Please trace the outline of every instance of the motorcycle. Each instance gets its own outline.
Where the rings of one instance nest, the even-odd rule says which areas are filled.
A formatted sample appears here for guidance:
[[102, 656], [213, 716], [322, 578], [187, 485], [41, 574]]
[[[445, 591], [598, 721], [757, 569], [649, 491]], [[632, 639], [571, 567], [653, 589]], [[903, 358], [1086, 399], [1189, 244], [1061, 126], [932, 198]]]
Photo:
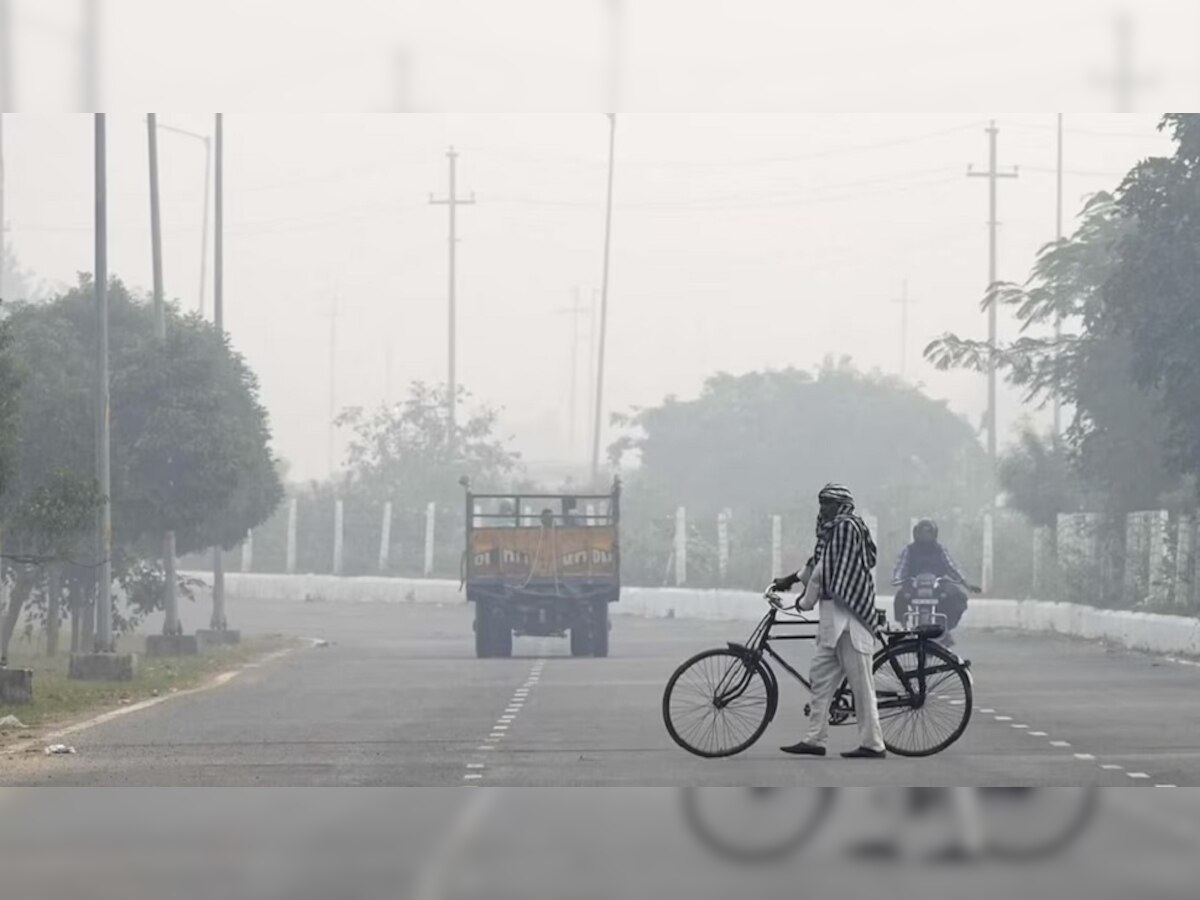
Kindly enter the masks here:
[[[928, 573], [921, 573], [906, 581], [908, 605], [900, 624], [906, 629], [911, 630], [927, 626], [940, 626], [945, 630], [942, 643], [950, 647], [954, 642], [948, 615], [942, 611], [943, 605], [947, 602], [950, 586], [958, 584], [950, 579]], [[978, 592], [977, 587], [962, 585], [965, 589]]]

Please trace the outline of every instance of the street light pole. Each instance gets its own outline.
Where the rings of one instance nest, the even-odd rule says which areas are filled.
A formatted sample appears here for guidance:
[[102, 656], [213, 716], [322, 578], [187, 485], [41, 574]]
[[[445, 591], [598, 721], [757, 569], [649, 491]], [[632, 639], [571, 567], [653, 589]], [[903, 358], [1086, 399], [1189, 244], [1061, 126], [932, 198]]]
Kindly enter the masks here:
[[[157, 133], [157, 115], [151, 112], [147, 118], [151, 216], [151, 234], [153, 278], [153, 298], [156, 336], [162, 346], [166, 344], [165, 304], [164, 291]], [[175, 535], [174, 529], [168, 529], [163, 536], [162, 548], [164, 571], [163, 599], [165, 616], [162, 632], [167, 635], [181, 634], [176, 594]]]
[[201, 316], [205, 315], [209, 243], [213, 142], [211, 136], [159, 122], [156, 127], [161, 130], [201, 141], [205, 147], [205, 169], [200, 269], [199, 292], [197, 308]]
[[[223, 134], [223, 113], [217, 113], [215, 119], [215, 223], [214, 246], [214, 324], [219, 337], [224, 339], [223, 266], [224, 259], [223, 246], [223, 215], [224, 211], [223, 180], [224, 147]], [[215, 631], [224, 631], [228, 628], [225, 613], [225, 588], [222, 549], [219, 545], [214, 548], [213, 563], [213, 605], [210, 628]]]
[[109, 355], [108, 309], [106, 135], [106, 118], [104, 113], [95, 113], [94, 118], [94, 185], [95, 261], [94, 285], [97, 319], [97, 344], [95, 398], [96, 436], [96, 478], [102, 499], [97, 514], [97, 573], [95, 652], [105, 653], [113, 651], [111, 584], [111, 507]]
[[598, 479], [600, 455], [607, 331], [607, 322], [613, 201], [616, 119], [616, 112], [607, 113], [609, 120], [609, 150], [606, 209], [598, 352], [596, 379], [596, 394], [593, 427], [593, 441], [591, 465], [591, 478], [594, 488]]

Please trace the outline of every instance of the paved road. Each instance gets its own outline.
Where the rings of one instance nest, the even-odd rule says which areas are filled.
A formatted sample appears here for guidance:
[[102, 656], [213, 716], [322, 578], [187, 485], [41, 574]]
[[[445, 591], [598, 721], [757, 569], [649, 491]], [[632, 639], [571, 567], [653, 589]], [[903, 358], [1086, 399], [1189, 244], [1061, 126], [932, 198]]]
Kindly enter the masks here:
[[[328, 649], [307, 649], [248, 672], [222, 688], [178, 699], [73, 735], [76, 757], [1, 759], [0, 782], [11, 785], [289, 786], [361, 785], [426, 786], [931, 785], [1200, 785], [1200, 669], [1063, 639], [976, 633], [963, 637], [959, 650], [974, 661], [977, 713], [964, 739], [936, 759], [865, 762], [794, 760], [776, 749], [801, 734], [801, 688], [785, 684], [782, 712], [758, 746], [737, 759], [706, 762], [677, 750], [662, 729], [659, 708], [662, 687], [674, 667], [693, 652], [744, 635], [745, 624], [615, 618], [610, 659], [570, 659], [563, 640], [517, 639], [515, 659], [479, 661], [473, 658], [469, 607], [381, 604], [235, 605], [234, 616], [246, 631], [278, 630], [335, 641]], [[853, 730], [837, 729], [834, 750], [853, 744]]]

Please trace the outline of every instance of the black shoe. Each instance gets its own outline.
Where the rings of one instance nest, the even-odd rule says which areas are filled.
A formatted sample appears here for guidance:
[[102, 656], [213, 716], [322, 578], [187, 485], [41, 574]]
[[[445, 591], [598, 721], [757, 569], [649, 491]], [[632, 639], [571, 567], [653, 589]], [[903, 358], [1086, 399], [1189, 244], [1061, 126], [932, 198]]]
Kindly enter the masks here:
[[848, 759], [886, 759], [887, 755], [886, 751], [882, 750], [875, 750], [864, 747], [860, 747], [856, 749], [841, 754], [842, 757]]
[[825, 747], [819, 746], [802, 741], [795, 744], [781, 748], [782, 751], [793, 755], [804, 755], [822, 757], [826, 756], [827, 751]]

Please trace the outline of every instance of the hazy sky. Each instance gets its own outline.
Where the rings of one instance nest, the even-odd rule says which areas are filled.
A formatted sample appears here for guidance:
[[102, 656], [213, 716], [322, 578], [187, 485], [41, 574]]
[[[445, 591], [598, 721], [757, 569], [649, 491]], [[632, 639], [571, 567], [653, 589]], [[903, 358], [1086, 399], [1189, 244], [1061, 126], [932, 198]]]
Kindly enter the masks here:
[[[480, 400], [504, 407], [504, 427], [531, 460], [569, 458], [571, 303], [576, 284], [588, 299], [600, 280], [607, 125], [602, 115], [227, 115], [226, 322], [235, 344], [259, 373], [280, 451], [299, 476], [321, 476], [327, 469], [329, 311], [338, 297], [337, 405], [375, 405], [416, 379], [445, 379], [447, 210], [427, 201], [447, 189], [446, 147], [458, 147], [460, 187], [479, 201], [460, 210], [460, 379]], [[619, 119], [610, 326], [610, 411], [659, 402], [668, 393], [690, 398], [713, 371], [816, 365], [827, 354], [850, 354], [861, 367], [899, 370], [900, 285], [907, 278], [911, 295], [910, 376], [978, 422], [985, 397], [982, 377], [934, 372], [919, 357], [926, 341], [946, 330], [982, 337], [986, 324], [977, 306], [986, 281], [986, 181], [965, 178], [968, 163], [986, 164], [985, 113], [973, 115], [625, 115]], [[62, 283], [92, 267], [90, 117], [19, 114], [6, 123], [7, 209], [12, 241], [24, 265]], [[1021, 166], [1020, 178], [1000, 185], [1000, 275], [1020, 279], [1054, 229], [1054, 114], [999, 115], [1001, 164]], [[1169, 148], [1150, 115], [1067, 115], [1065, 197], [1069, 216], [1087, 193], [1111, 187], [1137, 158]], [[111, 271], [137, 287], [150, 284], [145, 125], [136, 114], [110, 116]], [[190, 309], [198, 300], [203, 144], [164, 133], [161, 143], [167, 289]], [[581, 324], [577, 458], [586, 459], [587, 318]], [[161, 113], [163, 122], [206, 131], [210, 116]], [[1003, 436], [1022, 412], [1008, 392], [1000, 407]]]

